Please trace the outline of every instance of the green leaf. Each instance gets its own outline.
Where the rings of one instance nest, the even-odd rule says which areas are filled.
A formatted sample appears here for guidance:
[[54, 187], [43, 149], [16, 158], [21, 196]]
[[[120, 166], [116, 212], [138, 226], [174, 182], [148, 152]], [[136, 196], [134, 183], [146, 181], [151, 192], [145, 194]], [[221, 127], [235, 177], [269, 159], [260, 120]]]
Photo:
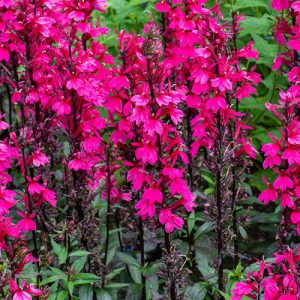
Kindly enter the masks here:
[[58, 257], [61, 251], [62, 251], [62, 247], [52, 239], [51, 240], [51, 245], [53, 249], [53, 251]]
[[123, 267], [115, 269], [113, 271], [106, 275], [106, 277], [109, 281], [110, 280], [114, 278], [120, 274], [124, 269], [125, 271], [125, 268]]
[[220, 294], [224, 297], [225, 300], [230, 300], [231, 295], [230, 297], [230, 295], [223, 292], [219, 290], [218, 290]]
[[150, 276], [152, 277], [148, 277], [146, 281], [146, 298], [147, 300], [151, 300], [153, 299], [152, 296], [153, 292], [157, 292], [159, 288], [159, 286], [158, 277], [156, 276]]
[[260, 61], [261, 62], [269, 66], [271, 66], [273, 62], [275, 56], [277, 52], [277, 45], [268, 43], [268, 41], [264, 39], [260, 36], [254, 33], [251, 33], [251, 35], [254, 40], [254, 48], [259, 51]]
[[261, 17], [259, 17], [245, 16], [245, 21], [244, 19], [241, 23], [241, 28], [244, 29], [239, 32], [239, 36], [242, 37], [248, 34], [254, 33], [260, 35], [264, 35], [268, 32], [272, 32], [271, 31], [273, 25], [273, 21], [268, 14], [265, 14]]
[[71, 296], [73, 295], [73, 294], [74, 284], [75, 286], [74, 282], [68, 282], [68, 289]]
[[61, 246], [52, 239], [51, 240], [51, 244], [53, 248], [54, 253], [58, 256], [59, 261], [59, 265], [65, 263], [68, 256], [68, 253], [66, 248]]
[[106, 288], [117, 289], [127, 287], [131, 284], [125, 283], [112, 283], [110, 284], [105, 285]]
[[195, 214], [194, 212], [192, 213], [188, 216], [188, 221], [187, 219], [189, 233], [191, 233], [193, 230], [195, 225], [196, 217], [195, 219]]
[[134, 0], [130, 1], [129, 7], [130, 6], [131, 7], [143, 4], [148, 2], [150, 0]]
[[79, 299], [82, 300], [93, 300], [93, 288], [90, 286], [82, 286], [81, 288], [80, 286], [79, 293]]
[[141, 269], [138, 267], [130, 265], [129, 267], [129, 271], [132, 278], [135, 283], [141, 284], [142, 282], [142, 276]]
[[209, 232], [213, 229], [213, 222], [206, 222], [200, 226], [196, 232], [194, 237], [196, 241], [202, 234]]
[[76, 274], [74, 277], [74, 279], [79, 280], [87, 280], [94, 281], [94, 282], [100, 279], [100, 277], [94, 274], [88, 273], [78, 273], [80, 274]]
[[40, 285], [44, 285], [50, 283], [58, 281], [62, 279], [66, 279], [67, 277], [67, 275], [63, 273], [63, 274], [51, 276], [46, 278], [40, 282]]
[[250, 0], [239, 0], [231, 7], [235, 10], [237, 10], [247, 8], [262, 7], [269, 8], [269, 4], [264, 0], [254, 0], [248, 1]]
[[204, 174], [200, 175], [202, 176], [202, 178], [210, 184], [213, 185], [215, 185], [215, 183], [212, 178]]
[[55, 293], [51, 294], [48, 298], [47, 296], [47, 300], [57, 300], [57, 295], [58, 294]]
[[64, 291], [60, 291], [57, 295], [57, 296], [56, 300], [66, 300], [69, 294], [69, 292], [65, 290]]
[[80, 258], [75, 260], [72, 264], [72, 271], [73, 269], [76, 273], [81, 272], [85, 265], [87, 260], [87, 258], [85, 255], [84, 257], [80, 257]]
[[141, 267], [137, 260], [128, 254], [121, 252], [117, 252], [117, 256], [120, 260], [128, 265], [132, 265], [137, 267]]
[[115, 256], [116, 252], [116, 248], [114, 246], [113, 248], [109, 250], [107, 257], [107, 265], [112, 261]]
[[206, 293], [207, 295], [207, 290], [205, 286], [201, 283], [197, 283], [192, 286], [190, 288], [190, 286], [186, 288], [185, 296], [190, 300], [201, 300], [205, 299]]
[[70, 257], [76, 256], [80, 257], [83, 256], [87, 256], [92, 253], [84, 250], [78, 250], [76, 251], [75, 251], [69, 254]]
[[109, 293], [103, 290], [97, 290], [96, 295], [97, 293], [97, 300], [112, 300], [112, 298]]
[[245, 231], [244, 227], [240, 226], [238, 226], [239, 231], [243, 239], [247, 239], [248, 237], [246, 230]]

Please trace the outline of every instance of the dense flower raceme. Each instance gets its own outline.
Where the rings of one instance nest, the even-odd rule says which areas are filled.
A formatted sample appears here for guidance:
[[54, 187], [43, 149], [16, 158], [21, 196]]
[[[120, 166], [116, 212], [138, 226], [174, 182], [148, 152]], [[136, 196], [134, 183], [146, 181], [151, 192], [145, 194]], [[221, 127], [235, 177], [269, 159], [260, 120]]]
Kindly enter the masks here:
[[[1, 179], [3, 183], [2, 191], [5, 201], [1, 210], [1, 229], [6, 234], [1, 234], [1, 247], [8, 251], [10, 247], [5, 243], [8, 235], [21, 241], [11, 253], [7, 252], [8, 259], [14, 260], [15, 251], [23, 251], [20, 267], [11, 271], [13, 276], [20, 273], [25, 264], [31, 261], [36, 262], [39, 268], [38, 258], [28, 254], [21, 238], [23, 234], [36, 229], [35, 218], [47, 218], [47, 207], [56, 206], [56, 194], [50, 187], [56, 185], [59, 192], [68, 192], [71, 206], [77, 204], [77, 210], [81, 220], [84, 218], [82, 188], [85, 184], [88, 190], [97, 190], [99, 179], [95, 168], [102, 160], [104, 149], [100, 132], [106, 126], [97, 108], [101, 106], [106, 97], [105, 80], [110, 74], [105, 65], [113, 62], [112, 58], [106, 54], [106, 49], [95, 39], [108, 31], [97, 24], [95, 28], [90, 21], [91, 12], [95, 9], [104, 10], [105, 1], [34, 1], [21, 0], [15, 1], [0, 2], [0, 37], [0, 60], [4, 66], [1, 70], [0, 82], [7, 87], [7, 97], [9, 101], [9, 121], [19, 120], [14, 124], [17, 133], [11, 133], [11, 143], [15, 146], [5, 149], [9, 145], [3, 144], [3, 167]], [[15, 226], [7, 215], [15, 204], [14, 191], [5, 191], [5, 184], [11, 178], [3, 172], [10, 166], [10, 158], [19, 158], [18, 167], [25, 183], [25, 193], [21, 195], [24, 204], [23, 211], [18, 211], [20, 220]], [[37, 295], [29, 285], [23, 283], [18, 289], [13, 283], [10, 290], [15, 294], [14, 299], [22, 299], [30, 294]], [[54, 175], [57, 170], [63, 170], [65, 180], [58, 182]], [[1, 120], [1, 130], [7, 129], [7, 124]], [[66, 155], [63, 147], [67, 144], [69, 150]], [[38, 255], [36, 244], [34, 254]]]
[[[298, 118], [300, 89], [299, 88], [300, 69], [297, 65], [298, 55], [297, 40], [296, 40], [299, 29], [299, 1], [287, 1], [285, 6], [273, 1], [273, 7], [279, 11], [284, 10], [288, 13], [283, 13], [278, 25], [275, 29], [275, 37], [278, 43], [285, 46], [286, 51], [282, 53], [275, 59], [274, 70], [280, 69], [287, 74], [288, 79], [290, 86], [286, 92], [280, 92], [280, 98], [277, 104], [266, 103], [266, 107], [279, 119], [283, 126], [280, 137], [276, 137], [270, 134], [272, 142], [264, 145], [262, 149], [265, 155], [264, 168], [268, 168], [274, 171], [277, 175], [276, 179], [272, 182], [265, 180], [268, 188], [260, 194], [259, 200], [267, 204], [275, 201], [279, 198], [283, 211], [282, 226], [285, 232], [281, 232], [282, 238], [287, 238], [289, 231], [287, 227], [295, 226], [300, 236], [300, 223], [299, 200], [300, 196], [299, 175], [299, 169], [300, 161], [299, 157], [300, 133], [300, 123]], [[296, 20], [293, 23], [292, 19]]]
[[[239, 29], [239, 23], [243, 18], [233, 13], [233, 21], [229, 23], [222, 20], [222, 15], [217, 5], [210, 9], [205, 7], [206, 1], [182, 1], [160, 1], [155, 7], [164, 14], [164, 35], [166, 60], [174, 69], [173, 83], [177, 85], [184, 85], [186, 89], [186, 98], [184, 102], [186, 114], [187, 132], [187, 141], [191, 157], [199, 157], [201, 152], [202, 168], [211, 173], [216, 184], [208, 205], [207, 215], [215, 221], [216, 241], [218, 249], [217, 267], [219, 289], [224, 290], [223, 258], [228, 226], [224, 224], [232, 222], [231, 227], [235, 237], [234, 246], [234, 264], [238, 263], [238, 255], [237, 240], [238, 236], [236, 206], [237, 201], [242, 198], [244, 194], [243, 189], [239, 187], [241, 180], [240, 174], [244, 173], [248, 165], [249, 158], [254, 159], [257, 153], [246, 134], [250, 127], [245, 124], [246, 117], [238, 111], [238, 103], [256, 92], [255, 86], [261, 81], [260, 75], [252, 69], [247, 71], [241, 67], [243, 60], [258, 59], [258, 53], [253, 48], [253, 41], [239, 50], [236, 45], [236, 40]], [[192, 177], [193, 171], [188, 176]]]
[[239, 23], [243, 17], [234, 16], [234, 28], [218, 19], [221, 15], [217, 5], [210, 9], [204, 7], [205, 1], [174, 1], [173, 5], [169, 5], [170, 1], [162, 1], [155, 6], [160, 11], [166, 13], [166, 21], [167, 25], [165, 39], [167, 44], [166, 53], [168, 60], [173, 67], [177, 67], [178, 76], [176, 78], [176, 82], [184, 82], [188, 87], [189, 94], [186, 99], [186, 103], [189, 108], [194, 110], [197, 114], [192, 122], [194, 140], [191, 151], [193, 156], [197, 155], [199, 147], [212, 149], [217, 136], [217, 115], [220, 114], [223, 126], [227, 126], [230, 121], [234, 121], [236, 130], [233, 137], [234, 143], [240, 145], [236, 150], [237, 157], [244, 153], [251, 158], [255, 158], [255, 151], [251, 145], [251, 141], [247, 141], [244, 131], [250, 128], [242, 124], [242, 114], [234, 110], [235, 101], [250, 97], [256, 91], [253, 85], [257, 85], [260, 81], [260, 75], [252, 70], [248, 72], [239, 67], [242, 59], [258, 59], [258, 52], [253, 49], [253, 41], [241, 49], [234, 49], [228, 54], [228, 46], [234, 43], [234, 37], [237, 33]]
[[[232, 299], [241, 299], [243, 295], [255, 299], [260, 293], [258, 286], [264, 287], [264, 299], [299, 299], [299, 288], [300, 284], [299, 277], [299, 249], [291, 250], [286, 244], [294, 226], [296, 232], [300, 235], [299, 190], [299, 167], [300, 123], [298, 118], [299, 106], [299, 68], [297, 64], [298, 55], [297, 42], [295, 34], [299, 31], [298, 25], [299, 1], [276, 1], [272, 0], [272, 7], [277, 10], [283, 12], [278, 20], [278, 24], [275, 29], [275, 38], [280, 45], [284, 45], [286, 50], [278, 55], [275, 60], [273, 68], [276, 70], [280, 69], [287, 74], [290, 85], [289, 89], [285, 92], [281, 91], [279, 97], [278, 104], [266, 103], [266, 108], [274, 114], [282, 124], [279, 138], [269, 133], [271, 142], [263, 145], [262, 150], [265, 156], [263, 167], [270, 169], [276, 174], [276, 179], [272, 182], [264, 178], [267, 188], [260, 194], [258, 199], [266, 204], [279, 200], [282, 208], [282, 216], [278, 233], [279, 245], [283, 252], [282, 254], [276, 254], [275, 265], [266, 267], [263, 261], [260, 263], [262, 271], [248, 275], [248, 282], [238, 283], [233, 291], [234, 296]], [[266, 275], [264, 270], [267, 270]]]
[[[12, 180], [11, 176], [6, 171], [11, 168], [14, 161], [22, 164], [21, 152], [19, 152], [17, 147], [13, 147], [14, 133], [11, 133], [12, 138], [1, 141], [0, 152], [0, 170], [1, 174], [0, 179], [1, 198], [0, 203], [0, 252], [5, 252], [8, 259], [9, 259], [8, 268], [1, 272], [1, 277], [0, 288], [2, 291], [4, 285], [10, 280], [10, 291], [13, 295], [14, 300], [22, 299], [26, 295], [27, 299], [31, 299], [31, 296], [37, 296], [42, 295], [42, 291], [36, 288], [31, 284], [27, 284], [25, 279], [20, 287], [17, 284], [12, 278], [14, 278], [20, 275], [26, 265], [30, 263], [35, 263], [39, 260], [33, 256], [29, 251], [26, 245], [26, 239], [24, 235], [29, 231], [36, 231], [36, 225], [33, 219], [35, 215], [34, 213], [30, 213], [31, 210], [29, 206], [28, 197], [27, 193], [20, 195], [22, 197], [17, 201], [17, 193], [11, 190], [7, 189], [7, 184], [11, 182]], [[17, 223], [14, 223], [11, 218], [11, 212], [16, 211], [21, 218]], [[8, 128], [8, 124], [2, 121], [1, 122], [1, 130]], [[19, 211], [20, 207], [24, 208], [24, 212]], [[43, 186], [41, 190], [46, 190]]]
[[[296, 115], [297, 110], [299, 106], [299, 100], [296, 86], [291, 86], [287, 92], [280, 92], [279, 104], [267, 104], [267, 108], [277, 116], [281, 120], [284, 127], [281, 131], [281, 137], [278, 138], [270, 134], [271, 141], [273, 142], [263, 145], [262, 150], [265, 154], [264, 167], [273, 170], [277, 176], [273, 183], [266, 180], [267, 188], [260, 195], [258, 199], [266, 204], [274, 202], [279, 198], [284, 214], [283, 225], [291, 224], [295, 225], [299, 236], [300, 234], [300, 225], [299, 202], [300, 193], [299, 178], [299, 148], [300, 142], [299, 138], [300, 134], [300, 123]], [[288, 236], [289, 232], [284, 232], [284, 237]]]
[[142, 191], [142, 195], [136, 204], [137, 213], [142, 219], [153, 218], [158, 215], [158, 219], [164, 227], [166, 232], [171, 232], [175, 229], [181, 229], [183, 225], [183, 220], [180, 214], [183, 210], [192, 211], [194, 206], [193, 196], [183, 178], [184, 166], [189, 163], [186, 152], [186, 148], [177, 127], [182, 121], [183, 113], [179, 105], [185, 100], [186, 87], [178, 86], [172, 87], [170, 81], [172, 73], [171, 65], [163, 58], [162, 43], [160, 39], [160, 30], [153, 21], [145, 25], [143, 38], [122, 31], [119, 35], [121, 57], [123, 64], [116, 71], [118, 75], [110, 83], [115, 95], [107, 102], [107, 107], [110, 112], [118, 115], [120, 120], [116, 129], [111, 136], [111, 141], [124, 148], [127, 139], [135, 151], [133, 155], [127, 152], [125, 156], [125, 164], [129, 169], [127, 177], [128, 181], [132, 183], [132, 188], [134, 192]]
[[242, 300], [244, 296], [248, 297], [250, 299], [257, 299], [263, 296], [263, 299], [268, 300], [296, 300], [300, 298], [299, 287], [300, 283], [299, 276], [300, 269], [299, 268], [300, 257], [299, 252], [299, 248], [291, 249], [289, 248], [281, 253], [275, 253], [275, 259], [273, 263], [270, 263], [263, 260], [257, 262], [257, 271], [248, 274], [248, 279], [244, 282], [237, 283], [232, 292], [233, 292], [232, 300]]

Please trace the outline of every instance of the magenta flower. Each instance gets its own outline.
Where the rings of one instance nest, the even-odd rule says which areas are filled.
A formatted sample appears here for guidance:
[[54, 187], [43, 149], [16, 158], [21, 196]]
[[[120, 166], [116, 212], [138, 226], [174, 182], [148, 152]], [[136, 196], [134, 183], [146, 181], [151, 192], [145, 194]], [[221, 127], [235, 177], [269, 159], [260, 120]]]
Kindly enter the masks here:
[[32, 230], [35, 231], [36, 229], [36, 224], [33, 219], [35, 217], [35, 213], [29, 214], [27, 214], [20, 212], [17, 213], [24, 218], [17, 223], [18, 228], [24, 232], [26, 233], [27, 232]]
[[155, 188], [150, 188], [146, 190], [145, 191], [142, 198], [134, 207], [138, 210], [138, 214], [143, 218], [141, 219], [145, 219], [149, 217], [153, 218], [155, 214], [156, 209], [155, 205], [157, 204], [161, 204], [163, 199], [163, 197], [162, 193], [159, 189]]
[[44, 165], [48, 163], [49, 163], [49, 159], [46, 155], [42, 153], [40, 149], [37, 149], [32, 155], [30, 159], [32, 162], [34, 166], [39, 167]]
[[13, 296], [13, 300], [32, 300], [32, 296], [40, 296], [43, 294], [41, 290], [34, 288], [32, 285], [28, 284], [23, 280], [21, 286], [19, 287], [15, 281], [11, 279], [9, 279], [9, 290], [12, 292]]
[[281, 175], [275, 179], [274, 184], [273, 183], [274, 188], [279, 189], [282, 191], [284, 191], [289, 188], [293, 188], [294, 184], [294, 183], [289, 177], [285, 175]]
[[41, 177], [41, 175], [39, 175], [34, 178], [33, 179], [28, 176], [25, 178], [27, 179], [29, 184], [28, 187], [28, 191], [31, 195], [36, 194], [40, 194], [44, 188], [39, 182], [38, 182]]
[[168, 209], [163, 209], [160, 211], [159, 218], [160, 223], [164, 225], [165, 227], [166, 232], [169, 233], [173, 231], [175, 230], [173, 229], [182, 229], [184, 222], [182, 218], [175, 215]]
[[287, 0], [272, 0], [271, 5], [272, 8], [278, 11], [280, 11], [284, 9], [288, 9], [289, 7], [289, 1]]

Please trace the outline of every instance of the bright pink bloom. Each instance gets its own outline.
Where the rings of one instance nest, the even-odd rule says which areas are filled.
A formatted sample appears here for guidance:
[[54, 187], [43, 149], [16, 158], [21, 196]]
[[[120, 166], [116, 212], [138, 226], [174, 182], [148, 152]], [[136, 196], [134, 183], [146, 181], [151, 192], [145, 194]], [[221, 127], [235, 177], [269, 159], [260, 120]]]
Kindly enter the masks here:
[[258, 200], [264, 202], [265, 204], [269, 204], [269, 202], [275, 202], [277, 199], [277, 194], [276, 190], [272, 189], [268, 189], [266, 190], [265, 190], [259, 195]]
[[40, 149], [36, 150], [32, 155], [30, 160], [31, 160], [34, 166], [39, 167], [44, 165], [48, 163], [49, 163], [49, 159], [46, 155], [42, 153]]
[[277, 177], [273, 184], [274, 188], [279, 189], [282, 191], [284, 191], [289, 188], [293, 188], [294, 184], [292, 180], [287, 176], [286, 175], [282, 175], [282, 176]]
[[21, 230], [26, 233], [27, 232], [32, 230], [35, 231], [36, 229], [36, 225], [33, 219], [35, 216], [35, 214], [25, 214], [21, 212], [18, 212], [19, 215], [23, 217], [23, 219], [19, 221], [17, 225], [19, 228]]
[[159, 189], [153, 188], [148, 188], [144, 193], [141, 200], [134, 207], [138, 210], [138, 214], [143, 218], [141, 219], [145, 219], [149, 216], [150, 217], [154, 217], [156, 208], [155, 209], [155, 204], [161, 204], [163, 199], [163, 197], [162, 193]]
[[136, 157], [137, 159], [141, 159], [144, 164], [147, 163], [154, 165], [157, 161], [158, 158], [156, 150], [151, 144], [147, 144], [143, 146], [136, 149]]
[[36, 176], [38, 177], [33, 178], [33, 179], [28, 176], [26, 177], [28, 181], [29, 185], [28, 186], [28, 192], [31, 194], [40, 194], [44, 187], [40, 184], [38, 182], [41, 177], [41, 175]]
[[166, 232], [169, 233], [173, 231], [175, 229], [182, 229], [184, 222], [182, 218], [177, 216], [170, 211], [172, 210], [167, 209], [163, 209], [160, 211], [159, 218], [160, 223], [164, 225], [165, 227]]
[[278, 10], [276, 11], [280, 11], [284, 9], [288, 9], [289, 7], [289, 1], [287, 0], [272, 0], [271, 5], [272, 8]]

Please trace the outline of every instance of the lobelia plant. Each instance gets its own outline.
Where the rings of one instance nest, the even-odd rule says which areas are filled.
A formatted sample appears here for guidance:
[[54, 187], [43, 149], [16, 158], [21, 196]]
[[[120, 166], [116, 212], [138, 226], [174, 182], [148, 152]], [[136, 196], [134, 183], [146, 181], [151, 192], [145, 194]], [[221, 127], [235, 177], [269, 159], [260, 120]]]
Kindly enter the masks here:
[[[21, 272], [25, 264], [33, 261], [37, 266], [37, 284], [41, 279], [40, 259], [42, 255], [48, 256], [49, 234], [53, 234], [59, 225], [51, 219], [59, 214], [48, 207], [56, 207], [56, 191], [65, 205], [65, 212], [75, 209], [72, 213], [79, 240], [84, 248], [89, 249], [88, 241], [81, 228], [87, 228], [88, 216], [92, 210], [91, 203], [97, 193], [100, 177], [96, 167], [103, 161], [104, 149], [100, 132], [105, 126], [105, 120], [101, 118], [98, 108], [103, 104], [108, 94], [105, 83], [110, 72], [105, 65], [113, 62], [111, 56], [107, 54], [105, 48], [95, 39], [108, 31], [97, 24], [95, 28], [90, 22], [91, 13], [96, 8], [103, 11], [105, 5], [103, 1], [76, 2], [52, 1], [35, 1], [19, 0], [0, 4], [1, 14], [1, 83], [5, 88], [8, 105], [2, 103], [2, 111], [7, 109], [11, 131], [9, 139], [8, 129], [4, 134], [6, 143], [12, 142], [15, 147], [3, 144], [3, 159], [7, 159], [3, 172], [8, 168], [10, 159], [17, 157], [21, 175], [19, 190], [24, 188], [25, 192], [17, 192], [21, 199], [18, 213], [22, 218], [15, 227], [8, 216], [3, 219], [8, 231], [2, 236], [8, 240], [8, 236], [18, 239], [12, 252], [7, 245], [7, 256], [13, 267], [10, 271], [13, 275], [10, 287], [11, 292], [15, 294], [14, 299], [21, 299], [22, 293], [41, 295], [39, 291], [34, 289], [24, 281], [19, 289], [14, 279], [16, 274]], [[21, 232], [25, 233], [32, 231], [35, 258], [27, 253]], [[66, 251], [70, 252], [72, 230], [64, 235]], [[14, 192], [8, 192], [11, 205], [2, 212], [8, 214], [14, 203]], [[3, 187], [10, 180], [7, 174], [3, 179]], [[20, 268], [15, 260], [16, 254], [21, 262]], [[7, 124], [1, 120], [3, 130], [8, 128]], [[35, 232], [37, 227], [34, 218], [37, 222], [40, 235]], [[40, 248], [39, 240], [43, 241], [43, 249]], [[4, 280], [2, 284], [8, 283]]]
[[[231, 287], [233, 272], [226, 274], [232, 264], [236, 269], [234, 275], [242, 276], [239, 259], [243, 257], [239, 247], [243, 222], [249, 219], [238, 203], [247, 196], [245, 181], [257, 153], [249, 136], [249, 114], [242, 113], [239, 103], [254, 94], [261, 79], [256, 70], [257, 52], [252, 41], [240, 48], [239, 31], [244, 18], [234, 11], [225, 19], [221, 12], [226, 11], [226, 4], [202, 0], [163, 0], [155, 2], [156, 11], [140, 34], [123, 30], [117, 34], [119, 43], [119, 56], [116, 63], [103, 44], [109, 44], [113, 35], [105, 37], [108, 29], [102, 27], [99, 20], [92, 16], [94, 11], [106, 12], [105, 0], [0, 0], [0, 268], [0, 298], [7, 299], [128, 299], [223, 299]], [[279, 136], [270, 133], [271, 142], [262, 146], [265, 157], [263, 168], [277, 174], [275, 180], [264, 179], [267, 186], [258, 199], [266, 204], [280, 200], [281, 218], [277, 236], [279, 249], [272, 260], [260, 260], [245, 280], [234, 287], [232, 299], [263, 299], [294, 300], [300, 297], [299, 245], [293, 243], [300, 234], [299, 134], [299, 24], [300, 1], [273, 1], [270, 5], [278, 12], [275, 38], [281, 50], [274, 63], [274, 69], [287, 76], [290, 85], [286, 92], [280, 92], [279, 104], [267, 103], [266, 107], [282, 125]], [[213, 242], [205, 247], [210, 250], [209, 262], [203, 262], [197, 248], [202, 241], [196, 239], [207, 230], [207, 223], [213, 227]], [[129, 12], [136, 5], [151, 10], [154, 3], [128, 0]], [[231, 5], [231, 9], [246, 8], [248, 3], [238, 0]], [[115, 18], [113, 9], [108, 13]]]
[[299, 49], [297, 37], [300, 1], [287, 1], [284, 3], [280, 3], [273, 1], [271, 6], [275, 9], [282, 12], [282, 18], [278, 19], [278, 24], [275, 28], [275, 38], [279, 45], [283, 46], [285, 50], [276, 57], [273, 68], [287, 74], [289, 85], [287, 92], [280, 91], [280, 98], [277, 104], [266, 103], [266, 108], [269, 110], [278, 118], [282, 125], [281, 136], [278, 138], [271, 135], [272, 143], [265, 144], [262, 149], [265, 155], [264, 168], [269, 168], [278, 175], [274, 182], [270, 183], [265, 179], [268, 188], [259, 196], [259, 200], [267, 204], [272, 201], [276, 201], [279, 197], [282, 209], [280, 226], [278, 232], [278, 236], [279, 248], [286, 249], [289, 238], [293, 235], [293, 227], [296, 227], [299, 236], [300, 233], [299, 195], [299, 185], [298, 181], [299, 173], [298, 167], [299, 163], [298, 150], [300, 142], [299, 137], [300, 124], [298, 119], [299, 113], [299, 90], [298, 83], [299, 79], [298, 54]]
[[[112, 80], [111, 85], [114, 90], [114, 95], [111, 100], [110, 107], [121, 118], [118, 124], [118, 128], [111, 134], [111, 140], [126, 151], [126, 139], [133, 146], [134, 152], [130, 153], [124, 153], [124, 164], [128, 169], [127, 180], [132, 183], [133, 197], [137, 214], [140, 218], [140, 242], [142, 267], [145, 263], [145, 254], [143, 248], [143, 227], [146, 220], [154, 225], [160, 223], [163, 228], [167, 257], [171, 257], [173, 250], [171, 243], [171, 233], [176, 229], [182, 229], [184, 222], [182, 216], [186, 211], [192, 211], [194, 206], [194, 198], [183, 178], [184, 166], [189, 163], [185, 146], [180, 133], [176, 127], [182, 121], [183, 113], [179, 107], [185, 98], [185, 88], [180, 86], [172, 87], [170, 81], [172, 70], [163, 57], [161, 34], [160, 29], [153, 21], [145, 25], [143, 32], [144, 37], [140, 37], [123, 32], [119, 33], [120, 49], [120, 57], [122, 64], [117, 71], [118, 76]], [[178, 299], [178, 281], [180, 281], [180, 271], [176, 269], [174, 260], [166, 259], [167, 269], [164, 275], [171, 299]]]
[[284, 299], [293, 300], [299, 298], [300, 281], [299, 276], [299, 245], [291, 249], [289, 244], [294, 236], [299, 236], [300, 215], [299, 210], [299, 142], [300, 123], [298, 119], [299, 101], [298, 75], [299, 71], [298, 62], [297, 32], [298, 28], [299, 1], [273, 1], [271, 6], [282, 13], [275, 28], [275, 40], [284, 48], [284, 52], [279, 53], [274, 62], [273, 69], [287, 74], [288, 81], [290, 86], [286, 92], [280, 91], [278, 104], [266, 103], [266, 108], [273, 113], [282, 125], [279, 138], [270, 133], [271, 143], [264, 144], [262, 148], [265, 157], [263, 168], [272, 170], [276, 177], [273, 182], [264, 178], [267, 188], [259, 195], [258, 200], [267, 204], [279, 200], [281, 208], [281, 216], [276, 238], [280, 253], [275, 253], [275, 260], [273, 264], [268, 264], [263, 261], [259, 262], [260, 272], [248, 273], [248, 281], [237, 284], [233, 291], [233, 299], [241, 299], [246, 296], [252, 299], [257, 299], [264, 295], [264, 299]]
[[[210, 9], [204, 7], [205, 1], [162, 1], [155, 6], [164, 14], [166, 53], [169, 61], [178, 69], [174, 79], [176, 83], [185, 84], [187, 88], [186, 106], [187, 116], [187, 138], [191, 157], [196, 157], [200, 154], [200, 162], [201, 170], [210, 174], [214, 182], [214, 188], [209, 199], [202, 199], [206, 202], [204, 208], [208, 217], [214, 222], [216, 236], [218, 287], [220, 291], [224, 291], [225, 284], [224, 269], [224, 258], [229, 238], [227, 227], [228, 222], [232, 219], [233, 240], [234, 248], [233, 255], [236, 266], [238, 261], [238, 225], [240, 221], [237, 215], [237, 202], [245, 196], [241, 184], [250, 158], [254, 159], [257, 153], [246, 134], [250, 127], [244, 124], [245, 116], [238, 111], [238, 102], [256, 92], [254, 86], [260, 82], [260, 75], [253, 70], [247, 71], [243, 70], [241, 66], [242, 60], [257, 59], [259, 54], [253, 49], [252, 41], [242, 49], [238, 49], [236, 40], [239, 29], [239, 22], [243, 19], [234, 13], [232, 23], [222, 22], [222, 15], [217, 5]], [[196, 165], [189, 170], [190, 183], [194, 180]]]

